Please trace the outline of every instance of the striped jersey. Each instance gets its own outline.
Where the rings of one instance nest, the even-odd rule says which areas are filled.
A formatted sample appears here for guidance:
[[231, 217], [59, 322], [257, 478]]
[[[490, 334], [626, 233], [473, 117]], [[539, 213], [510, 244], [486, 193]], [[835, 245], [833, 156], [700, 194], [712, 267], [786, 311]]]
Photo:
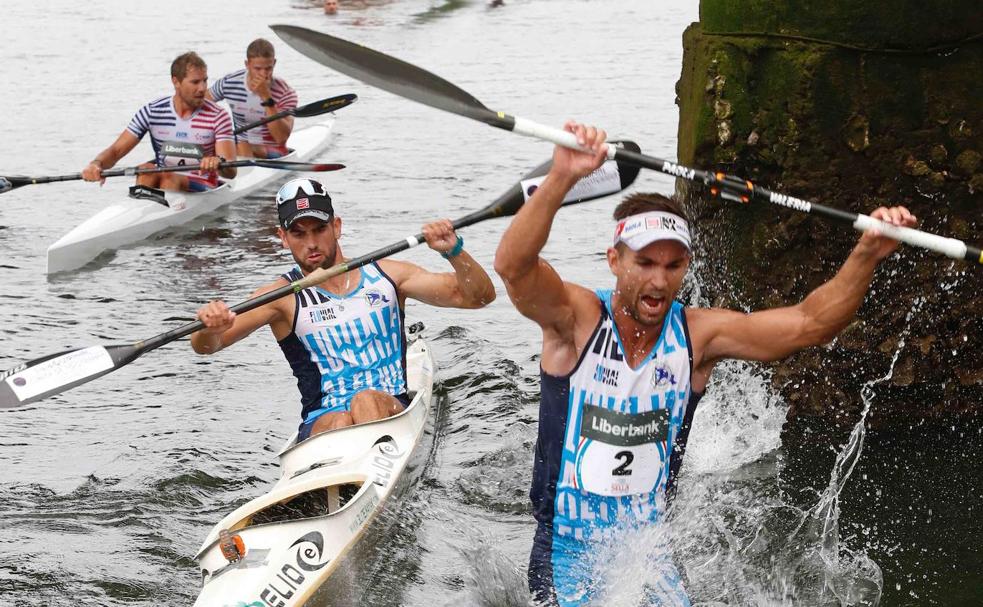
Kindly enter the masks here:
[[599, 322], [571, 374], [563, 378], [542, 373], [540, 425], [531, 495], [537, 520], [553, 529], [554, 534], [586, 541], [595, 530], [635, 522], [658, 522], [664, 511], [667, 488], [673, 481], [699, 395], [691, 393], [692, 357], [683, 305], [675, 301], [667, 313], [658, 342], [636, 369], [628, 365], [613, 316], [610, 289], [595, 292], [603, 305]]
[[[224, 140], [233, 141], [232, 123], [227, 112], [219, 105], [207, 100], [187, 118], [180, 117], [175, 110], [172, 96], [165, 96], [148, 103], [137, 112], [126, 129], [139, 139], [149, 132], [155, 155], [155, 161], [158, 166], [169, 166], [198, 163], [203, 158], [215, 155], [215, 142]], [[187, 174], [191, 181], [211, 186], [218, 184], [217, 172], [206, 175], [197, 172]]]
[[[307, 288], [295, 293], [295, 313], [293, 329], [279, 344], [296, 377], [301, 396], [303, 422], [309, 422], [324, 413], [349, 410], [351, 398], [364, 389], [374, 389], [397, 396], [406, 392], [405, 369], [406, 340], [403, 328], [404, 314], [400, 307], [395, 283], [374, 263], [361, 267], [358, 287], [347, 295], [338, 295], [316, 286]], [[304, 277], [299, 269], [295, 268], [282, 276], [291, 283]]]
[[[246, 80], [248, 74], [246, 68], [226, 75], [217, 81], [209, 88], [214, 101], [225, 99], [229, 104], [237, 127], [266, 118], [266, 108], [261, 105], [262, 99], [247, 87]], [[271, 96], [275, 102], [277, 112], [296, 108], [298, 103], [297, 94], [284, 80], [274, 77], [270, 88]], [[282, 153], [288, 152], [286, 146], [277, 143], [265, 124], [242, 134], [250, 144], [266, 146]]]

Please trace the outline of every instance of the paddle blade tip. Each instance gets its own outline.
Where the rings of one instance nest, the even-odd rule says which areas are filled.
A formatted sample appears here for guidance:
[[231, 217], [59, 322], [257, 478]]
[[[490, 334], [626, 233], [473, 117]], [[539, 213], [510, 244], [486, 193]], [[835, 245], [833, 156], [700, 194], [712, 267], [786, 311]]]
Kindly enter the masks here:
[[[621, 189], [623, 190], [630, 186], [636, 179], [640, 172], [640, 167], [621, 162], [617, 162], [621, 184]], [[637, 153], [641, 153], [640, 146], [635, 142], [628, 140], [621, 140], [612, 142], [627, 150]]]

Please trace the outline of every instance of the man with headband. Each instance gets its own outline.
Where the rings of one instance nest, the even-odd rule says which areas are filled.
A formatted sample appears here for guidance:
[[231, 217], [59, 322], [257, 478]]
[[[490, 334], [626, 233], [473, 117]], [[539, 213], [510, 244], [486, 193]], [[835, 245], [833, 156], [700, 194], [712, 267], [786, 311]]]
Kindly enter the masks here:
[[[298, 442], [323, 431], [393, 416], [410, 403], [406, 392], [404, 316], [405, 301], [408, 297], [439, 307], [480, 308], [495, 299], [494, 287], [485, 271], [463, 248], [463, 238], [456, 234], [449, 219], [429, 223], [421, 229], [428, 245], [450, 263], [452, 272], [434, 273], [408, 262], [388, 259], [366, 265], [237, 316], [221, 300], [208, 303], [197, 312], [205, 328], [191, 335], [191, 347], [200, 354], [213, 354], [268, 324], [295, 376], [301, 396], [302, 420], [298, 430]], [[279, 221], [278, 234], [284, 247], [290, 250], [297, 266], [252, 294], [252, 298], [303, 278], [319, 267], [327, 268], [345, 261], [339, 242], [343, 225], [326, 190], [318, 181], [301, 178], [284, 183], [276, 197]]]
[[[864, 234], [838, 273], [796, 305], [746, 314], [729, 310], [688, 308], [675, 300], [691, 260], [690, 226], [684, 211], [675, 200], [656, 194], [632, 194], [616, 207], [612, 245], [605, 254], [615, 281], [614, 289], [593, 290], [562, 280], [556, 270], [539, 255], [547, 241], [554, 217], [570, 187], [605, 161], [604, 131], [570, 122], [566, 127], [591, 154], [557, 147], [549, 175], [515, 217], [499, 244], [494, 265], [518, 311], [541, 326], [542, 334], [540, 421], [530, 496], [537, 524], [529, 566], [529, 585], [537, 604], [569, 606], [607, 603], [604, 596], [624, 581], [609, 579], [612, 564], [629, 539], [645, 532], [645, 538], [659, 537], [658, 528], [679, 469], [693, 415], [716, 362], [729, 358], [759, 361], [776, 361], [798, 350], [828, 342], [850, 322], [868, 290], [877, 264], [897, 248], [897, 242], [870, 232]], [[661, 537], [641, 569], [647, 573], [646, 605], [690, 605], [679, 575], [665, 551]], [[872, 216], [895, 225], [913, 226], [916, 219], [903, 207], [877, 209]]]

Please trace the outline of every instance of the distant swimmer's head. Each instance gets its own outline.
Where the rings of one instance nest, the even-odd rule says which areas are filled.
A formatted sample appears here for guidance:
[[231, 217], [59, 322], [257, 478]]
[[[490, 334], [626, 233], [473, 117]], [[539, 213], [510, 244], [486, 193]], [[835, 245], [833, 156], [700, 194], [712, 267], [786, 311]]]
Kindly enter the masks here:
[[323, 6], [325, 14], [332, 15], [337, 14], [339, 6], [338, 0], [324, 0]]

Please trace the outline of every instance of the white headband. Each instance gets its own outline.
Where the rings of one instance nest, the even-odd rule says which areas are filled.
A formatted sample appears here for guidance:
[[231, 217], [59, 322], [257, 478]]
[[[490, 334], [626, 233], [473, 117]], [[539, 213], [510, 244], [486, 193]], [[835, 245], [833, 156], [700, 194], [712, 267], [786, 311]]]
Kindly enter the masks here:
[[659, 211], [654, 211], [626, 217], [617, 224], [613, 243], [623, 242], [631, 249], [637, 251], [659, 240], [674, 240], [684, 245], [687, 250], [691, 250], [690, 232], [686, 220], [676, 214]]

